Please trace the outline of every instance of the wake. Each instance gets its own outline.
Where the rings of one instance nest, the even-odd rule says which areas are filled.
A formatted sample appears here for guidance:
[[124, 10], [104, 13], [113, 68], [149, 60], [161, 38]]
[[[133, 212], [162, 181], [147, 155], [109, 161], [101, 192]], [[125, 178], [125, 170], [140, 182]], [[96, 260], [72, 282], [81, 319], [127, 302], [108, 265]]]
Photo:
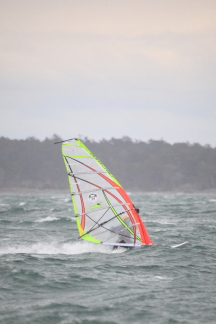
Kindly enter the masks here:
[[30, 245], [11, 246], [3, 247], [0, 248], [0, 255], [14, 254], [45, 255], [61, 255], [59, 254], [68, 255], [73, 255], [87, 253], [103, 253], [107, 254], [114, 253], [120, 253], [125, 252], [125, 248], [119, 248], [113, 252], [112, 247], [99, 244], [89, 243], [91, 242], [82, 241], [84, 242], [58, 243], [52, 242], [50, 243], [46, 242], [42, 242]]

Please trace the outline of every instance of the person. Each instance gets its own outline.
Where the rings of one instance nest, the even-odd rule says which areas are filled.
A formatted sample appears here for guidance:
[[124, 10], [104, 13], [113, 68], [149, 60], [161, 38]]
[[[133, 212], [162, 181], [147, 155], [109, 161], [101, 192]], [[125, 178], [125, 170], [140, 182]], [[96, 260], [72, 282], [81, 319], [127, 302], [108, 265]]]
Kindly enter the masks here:
[[[130, 232], [129, 232], [125, 226], [124, 228], [122, 224], [119, 225], [114, 227], [113, 226], [110, 230], [113, 232], [117, 233], [118, 237], [116, 244], [117, 243], [124, 243], [122, 244], [128, 243], [132, 243], [132, 242], [129, 236], [131, 236]], [[122, 214], [121, 218], [128, 227], [130, 228], [131, 224], [131, 222], [128, 214], [127, 213], [123, 215]], [[114, 250], [118, 248], [118, 246], [114, 246], [113, 249]], [[126, 245], [125, 248], [128, 248]]]
[[[118, 238], [116, 243], [130, 243], [130, 244], [134, 242], [134, 241], [131, 236], [131, 233], [126, 229], [128, 228], [123, 228], [123, 225], [121, 224], [119, 225], [111, 228], [111, 231], [118, 233]], [[125, 214], [121, 216], [121, 218], [128, 227], [133, 230], [132, 228], [132, 224], [130, 220], [129, 216], [126, 212]], [[137, 213], [138, 215], [140, 211], [140, 210], [133, 205], [134, 208]], [[113, 249], [114, 250], [118, 248], [118, 246], [114, 246]], [[130, 248], [126, 246], [125, 246], [125, 248]]]
[[139, 214], [140, 211], [139, 208], [137, 208], [133, 205], [134, 208], [137, 213]]

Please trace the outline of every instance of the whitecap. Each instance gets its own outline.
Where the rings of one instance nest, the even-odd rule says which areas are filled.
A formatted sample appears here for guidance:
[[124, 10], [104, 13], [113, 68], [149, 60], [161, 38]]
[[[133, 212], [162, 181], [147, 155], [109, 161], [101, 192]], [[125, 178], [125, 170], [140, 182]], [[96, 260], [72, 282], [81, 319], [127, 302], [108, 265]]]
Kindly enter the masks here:
[[46, 218], [37, 220], [34, 222], [42, 223], [43, 222], [47, 222], [59, 220], [59, 218], [52, 216], [47, 216]]
[[14, 254], [47, 255], [57, 255], [61, 254], [66, 255], [71, 255], [87, 253], [103, 253], [107, 254], [112, 253], [120, 253], [125, 252], [125, 249], [118, 249], [113, 251], [111, 247], [100, 244], [96, 244], [89, 242], [76, 242], [59, 244], [54, 242], [52, 243], [43, 242], [31, 245], [22, 245], [18, 247], [6, 247], [0, 249], [0, 254]]
[[[162, 219], [158, 220], [159, 219], [154, 220], [150, 219], [152, 220], [149, 220], [149, 222], [161, 224], [170, 225], [176, 225], [176, 223], [166, 219]], [[147, 223], [146, 221], [145, 223]]]

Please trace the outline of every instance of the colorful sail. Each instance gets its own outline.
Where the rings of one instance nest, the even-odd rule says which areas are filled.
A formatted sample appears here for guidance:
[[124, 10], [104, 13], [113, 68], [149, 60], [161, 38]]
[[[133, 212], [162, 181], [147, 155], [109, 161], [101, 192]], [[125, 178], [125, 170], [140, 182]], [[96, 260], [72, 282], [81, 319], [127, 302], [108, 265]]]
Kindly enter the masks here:
[[79, 239], [87, 240], [96, 243], [118, 246], [139, 246], [145, 244], [152, 244], [141, 218], [138, 214], [133, 203], [125, 191], [119, 183], [107, 169], [79, 139], [73, 139], [62, 142], [62, 153], [65, 164], [69, 182], [72, 199], [79, 235]]

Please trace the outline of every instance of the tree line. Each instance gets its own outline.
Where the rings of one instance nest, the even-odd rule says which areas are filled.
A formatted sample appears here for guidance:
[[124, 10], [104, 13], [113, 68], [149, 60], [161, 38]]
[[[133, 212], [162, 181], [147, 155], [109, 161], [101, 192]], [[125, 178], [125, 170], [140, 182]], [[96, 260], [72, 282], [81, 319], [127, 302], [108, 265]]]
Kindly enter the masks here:
[[[216, 189], [216, 148], [213, 148], [208, 145], [203, 146], [198, 143], [180, 143], [170, 144], [162, 140], [151, 140], [147, 142], [135, 140], [135, 141], [128, 137], [123, 137], [120, 139], [112, 138], [108, 140], [103, 139], [97, 142], [86, 137], [81, 139], [87, 147], [92, 151], [119, 181], [126, 190], [133, 191], [155, 191], [159, 192], [166, 191], [176, 191], [191, 192], [212, 190]], [[54, 143], [62, 140], [57, 134], [42, 141], [32, 137], [23, 140], [12, 140], [4, 137], [0, 137], [0, 187], [1, 191], [17, 188], [23, 189], [54, 190], [59, 190], [68, 189], [68, 183], [65, 168], [61, 154], [61, 149], [59, 145], [54, 145]]]

